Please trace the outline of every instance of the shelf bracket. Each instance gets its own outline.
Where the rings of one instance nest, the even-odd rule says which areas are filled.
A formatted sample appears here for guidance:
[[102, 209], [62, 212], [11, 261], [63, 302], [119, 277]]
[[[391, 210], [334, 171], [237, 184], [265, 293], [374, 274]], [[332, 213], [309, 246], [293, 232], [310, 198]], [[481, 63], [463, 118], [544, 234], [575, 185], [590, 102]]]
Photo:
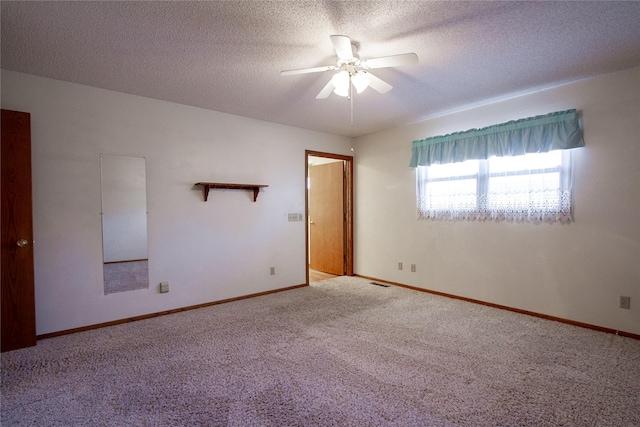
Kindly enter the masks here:
[[205, 184], [204, 186], [203, 184], [203, 193], [204, 201], [206, 202], [208, 200], [208, 196], [210, 188], [210, 186]]

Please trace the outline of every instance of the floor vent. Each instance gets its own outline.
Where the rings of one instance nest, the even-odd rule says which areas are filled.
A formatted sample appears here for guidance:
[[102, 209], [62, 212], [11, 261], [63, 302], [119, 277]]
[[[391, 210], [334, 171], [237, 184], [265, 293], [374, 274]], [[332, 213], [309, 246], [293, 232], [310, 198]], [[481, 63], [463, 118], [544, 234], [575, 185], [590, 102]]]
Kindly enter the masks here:
[[378, 283], [376, 282], [370, 282], [370, 284], [382, 287], [390, 287], [390, 285]]

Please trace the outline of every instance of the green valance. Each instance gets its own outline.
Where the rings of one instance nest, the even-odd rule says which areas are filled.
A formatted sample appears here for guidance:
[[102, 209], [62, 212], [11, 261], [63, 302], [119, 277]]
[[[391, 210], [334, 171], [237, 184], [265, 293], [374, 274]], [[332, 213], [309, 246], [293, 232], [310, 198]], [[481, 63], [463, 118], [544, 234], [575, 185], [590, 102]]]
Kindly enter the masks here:
[[529, 153], [542, 153], [551, 151], [581, 147], [585, 145], [575, 109], [571, 109], [490, 126], [479, 129], [475, 129], [413, 141], [410, 167], [460, 162], [472, 159], [487, 159], [493, 156], [503, 157], [523, 155]]

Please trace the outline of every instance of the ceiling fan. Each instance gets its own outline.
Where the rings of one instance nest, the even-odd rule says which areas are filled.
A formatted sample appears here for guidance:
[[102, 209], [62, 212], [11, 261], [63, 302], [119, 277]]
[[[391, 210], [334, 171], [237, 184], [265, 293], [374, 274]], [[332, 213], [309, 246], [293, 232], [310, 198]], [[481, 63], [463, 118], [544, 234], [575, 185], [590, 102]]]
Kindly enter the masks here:
[[333, 65], [299, 69], [281, 71], [282, 76], [327, 71], [338, 71], [316, 97], [316, 99], [325, 99], [333, 92], [344, 97], [350, 97], [352, 85], [359, 94], [369, 86], [380, 93], [385, 93], [392, 89], [392, 86], [369, 72], [368, 70], [373, 69], [406, 65], [418, 63], [418, 58], [415, 52], [362, 60], [358, 57], [356, 44], [352, 42], [349, 37], [341, 35], [330, 35], [331, 40], [338, 57], [337, 64]]

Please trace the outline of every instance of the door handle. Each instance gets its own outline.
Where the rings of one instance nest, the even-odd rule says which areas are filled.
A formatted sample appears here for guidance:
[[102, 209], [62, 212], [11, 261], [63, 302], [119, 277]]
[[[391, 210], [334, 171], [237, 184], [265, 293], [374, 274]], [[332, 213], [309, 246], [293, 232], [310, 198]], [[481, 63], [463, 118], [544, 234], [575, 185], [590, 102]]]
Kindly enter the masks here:
[[17, 241], [17, 246], [21, 248], [26, 246], [27, 244], [28, 246], [28, 240], [24, 239], [21, 239]]

